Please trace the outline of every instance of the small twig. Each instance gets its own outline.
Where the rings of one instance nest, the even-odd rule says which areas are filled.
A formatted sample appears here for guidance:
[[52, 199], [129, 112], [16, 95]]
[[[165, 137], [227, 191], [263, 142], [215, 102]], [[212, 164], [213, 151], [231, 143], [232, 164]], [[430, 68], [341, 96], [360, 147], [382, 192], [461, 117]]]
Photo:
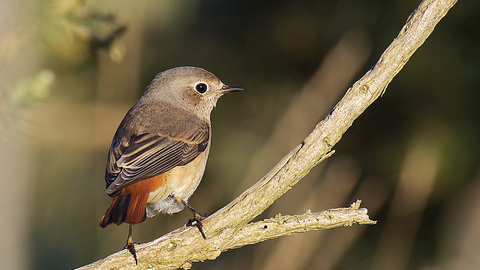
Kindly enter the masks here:
[[272, 218], [249, 224], [242, 228], [235, 238], [230, 240], [231, 246], [227, 249], [232, 249], [241, 247], [284, 236], [311, 231], [332, 229], [334, 228], [351, 226], [356, 225], [372, 225], [377, 223], [371, 220], [367, 214], [368, 210], [364, 208], [359, 209], [361, 200], [357, 200], [350, 208], [342, 208], [332, 209], [315, 213], [311, 213], [308, 209], [305, 214], [292, 216], [288, 215], [284, 216], [279, 214]]

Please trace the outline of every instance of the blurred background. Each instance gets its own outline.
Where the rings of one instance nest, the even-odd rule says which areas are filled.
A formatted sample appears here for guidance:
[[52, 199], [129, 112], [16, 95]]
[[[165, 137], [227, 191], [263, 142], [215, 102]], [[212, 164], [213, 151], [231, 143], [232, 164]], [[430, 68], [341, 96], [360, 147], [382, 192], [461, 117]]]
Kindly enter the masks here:
[[[224, 83], [243, 86], [245, 91], [223, 97], [212, 114], [213, 142], [206, 173], [190, 204], [203, 212], [213, 213], [267, 173], [286, 153], [299, 143], [332, 108], [352, 84], [373, 66], [383, 51], [396, 36], [420, 0], [261, 1], [141, 0], [3, 0], [0, 4], [0, 236], [0, 269], [67, 269], [82, 266], [120, 250], [124, 246], [128, 230], [126, 225], [100, 228], [97, 222], [112, 200], [105, 193], [104, 174], [107, 152], [115, 130], [123, 117], [157, 73], [176, 66], [189, 65], [202, 67], [216, 74]], [[433, 33], [389, 86], [385, 94], [362, 114], [334, 148], [337, 153], [320, 165], [257, 219], [267, 218], [279, 213], [286, 215], [346, 206], [358, 198], [378, 225], [358, 226], [286, 237], [223, 253], [217, 260], [194, 264], [192, 269], [480, 269], [480, 144], [480, 49], [480, 1], [460, 1], [438, 25]], [[160, 215], [134, 227], [135, 241], [147, 242], [183, 225], [192, 215], [184, 211], [171, 216]]]

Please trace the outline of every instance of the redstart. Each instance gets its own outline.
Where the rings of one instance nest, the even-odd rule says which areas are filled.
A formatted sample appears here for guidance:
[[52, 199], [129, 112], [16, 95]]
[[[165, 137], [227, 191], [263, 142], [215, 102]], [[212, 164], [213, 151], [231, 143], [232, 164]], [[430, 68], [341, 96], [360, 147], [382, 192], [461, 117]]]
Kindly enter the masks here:
[[218, 99], [225, 93], [239, 91], [243, 88], [223, 84], [215, 75], [203, 69], [195, 67], [177, 67], [159, 73], [153, 80], [140, 98], [128, 112], [120, 124], [113, 138], [108, 154], [105, 177], [107, 194], [114, 198], [110, 206], [100, 219], [100, 226], [103, 228], [114, 223], [118, 225], [125, 223], [129, 223], [129, 233], [126, 246], [137, 261], [132, 234], [132, 225], [143, 222], [147, 217], [152, 217], [159, 213], [173, 214], [182, 210], [186, 207], [192, 211], [194, 218], [189, 221], [188, 225], [196, 226], [205, 239], [201, 222], [206, 217], [188, 205], [188, 201], [198, 186], [204, 173], [211, 142], [211, 128], [210, 115]]

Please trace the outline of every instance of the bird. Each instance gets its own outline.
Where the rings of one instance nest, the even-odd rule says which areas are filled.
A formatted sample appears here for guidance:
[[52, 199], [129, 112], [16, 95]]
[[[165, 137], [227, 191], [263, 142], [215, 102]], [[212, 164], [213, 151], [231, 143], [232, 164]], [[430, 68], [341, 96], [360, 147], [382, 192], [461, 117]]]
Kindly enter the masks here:
[[105, 173], [106, 192], [113, 200], [110, 206], [102, 216], [99, 225], [104, 228], [112, 224], [119, 225], [123, 223], [129, 224], [129, 232], [125, 249], [129, 250], [138, 264], [132, 233], [132, 226], [160, 213], [171, 214], [179, 212], [186, 207], [193, 213], [194, 217], [188, 221], [187, 226], [196, 226], [204, 239], [206, 239], [201, 221], [206, 217], [189, 205], [188, 201], [198, 186], [204, 174], [211, 143], [212, 129], [210, 115], [218, 100], [224, 94], [243, 90], [241, 87], [223, 84], [213, 73], [199, 67], [183, 66], [166, 70], [157, 74], [139, 99], [127, 113], [116, 130], [109, 149]]

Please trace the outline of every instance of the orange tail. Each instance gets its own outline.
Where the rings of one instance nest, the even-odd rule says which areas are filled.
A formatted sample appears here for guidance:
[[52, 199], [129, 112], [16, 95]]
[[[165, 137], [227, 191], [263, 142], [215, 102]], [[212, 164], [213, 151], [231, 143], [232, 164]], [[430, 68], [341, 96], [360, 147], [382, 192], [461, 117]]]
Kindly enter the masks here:
[[123, 189], [120, 195], [114, 198], [110, 206], [100, 219], [100, 226], [103, 228], [115, 223], [117, 225], [124, 223], [135, 224], [143, 222], [146, 218], [146, 206], [149, 193], [155, 190], [164, 184], [164, 175], [159, 175], [154, 177], [138, 182]]

